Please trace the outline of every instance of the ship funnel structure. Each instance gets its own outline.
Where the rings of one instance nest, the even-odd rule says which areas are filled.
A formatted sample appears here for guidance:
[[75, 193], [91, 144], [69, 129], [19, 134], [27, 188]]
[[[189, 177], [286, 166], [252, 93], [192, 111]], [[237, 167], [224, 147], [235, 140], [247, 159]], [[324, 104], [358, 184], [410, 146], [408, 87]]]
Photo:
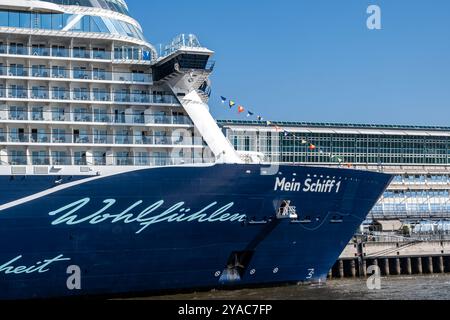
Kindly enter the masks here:
[[169, 86], [180, 102], [216, 158], [216, 162], [231, 163], [243, 163], [243, 161], [229, 141], [225, 136], [210, 113], [207, 103], [209, 98], [210, 90], [210, 82], [208, 78], [214, 68], [214, 62], [209, 61], [214, 52], [206, 48], [202, 47], [197, 39], [194, 35], [180, 35], [173, 40], [169, 45], [165, 46], [163, 55], [156, 64], [153, 69], [153, 78], [155, 83], [162, 82]]

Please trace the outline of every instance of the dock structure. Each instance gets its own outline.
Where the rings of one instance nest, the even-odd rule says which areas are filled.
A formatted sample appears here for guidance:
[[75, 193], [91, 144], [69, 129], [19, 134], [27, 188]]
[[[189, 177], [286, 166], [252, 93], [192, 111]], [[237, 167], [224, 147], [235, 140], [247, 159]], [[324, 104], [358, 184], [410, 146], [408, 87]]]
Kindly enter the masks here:
[[382, 276], [408, 275], [439, 274], [450, 273], [450, 240], [444, 240], [422, 241], [413, 240], [398, 242], [367, 242], [361, 243], [353, 242], [348, 244], [338, 260], [329, 272], [328, 277], [335, 279], [362, 277], [366, 277], [372, 275], [367, 273], [367, 269], [371, 266], [375, 265], [379, 267]]

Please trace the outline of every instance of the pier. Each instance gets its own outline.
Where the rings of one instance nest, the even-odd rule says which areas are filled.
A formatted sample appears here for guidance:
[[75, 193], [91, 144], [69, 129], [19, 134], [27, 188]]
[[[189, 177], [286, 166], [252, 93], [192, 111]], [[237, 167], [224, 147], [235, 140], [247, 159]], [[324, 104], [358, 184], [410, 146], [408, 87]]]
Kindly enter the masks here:
[[379, 267], [382, 276], [411, 275], [434, 274], [439, 274], [450, 273], [450, 240], [431, 240], [425, 241], [412, 239], [408, 241], [404, 240], [400, 241], [365, 241], [355, 238], [352, 242], [348, 244], [343, 252], [328, 274], [328, 278], [333, 279], [368, 277], [367, 270], [369, 266], [375, 265]]

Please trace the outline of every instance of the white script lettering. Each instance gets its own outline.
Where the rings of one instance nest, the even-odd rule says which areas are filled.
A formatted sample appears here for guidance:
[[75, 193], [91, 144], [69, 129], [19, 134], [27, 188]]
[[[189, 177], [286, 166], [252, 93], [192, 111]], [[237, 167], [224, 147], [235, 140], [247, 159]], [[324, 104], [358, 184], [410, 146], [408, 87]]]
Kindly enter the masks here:
[[37, 261], [34, 265], [30, 266], [20, 265], [22, 266], [15, 266], [16, 263], [24, 257], [20, 255], [7, 262], [0, 266], [0, 273], [11, 274], [20, 274], [27, 273], [25, 274], [38, 273], [44, 273], [50, 270], [48, 267], [52, 264], [63, 261], [70, 261], [70, 258], [64, 258], [63, 254], [51, 259], [47, 259], [43, 261]]
[[62, 224], [71, 225], [76, 225], [84, 223], [88, 223], [94, 225], [105, 222], [109, 222], [114, 224], [120, 222], [127, 224], [136, 223], [141, 227], [135, 234], [139, 234], [152, 225], [163, 222], [167, 222], [171, 223], [176, 222], [197, 222], [202, 223], [207, 222], [211, 223], [218, 222], [242, 222], [246, 220], [246, 215], [238, 213], [229, 213], [228, 210], [235, 206], [233, 202], [216, 209], [219, 203], [213, 202], [197, 212], [191, 213], [191, 209], [185, 207], [185, 202], [179, 202], [165, 210], [161, 209], [165, 202], [163, 200], [157, 201], [141, 211], [137, 214], [131, 212], [143, 204], [142, 200], [136, 202], [120, 213], [113, 214], [105, 212], [118, 202], [114, 199], [107, 199], [103, 201], [103, 207], [94, 213], [83, 215], [81, 218], [78, 213], [84, 207], [92, 200], [89, 198], [84, 198], [49, 213], [50, 217], [61, 215], [52, 222], [54, 226]]

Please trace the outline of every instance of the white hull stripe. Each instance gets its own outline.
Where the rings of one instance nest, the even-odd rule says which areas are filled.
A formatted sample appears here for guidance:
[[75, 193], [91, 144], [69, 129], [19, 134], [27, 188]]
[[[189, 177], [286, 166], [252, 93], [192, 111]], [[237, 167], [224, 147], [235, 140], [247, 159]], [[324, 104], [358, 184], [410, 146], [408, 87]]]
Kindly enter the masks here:
[[101, 179], [115, 175], [119, 174], [121, 173], [116, 173], [108, 175], [100, 176], [96, 176], [69, 183], [63, 184], [46, 190], [32, 195], [27, 197], [16, 200], [0, 206], [0, 212], [32, 201], [39, 199], [60, 191], [74, 187], [82, 184]]
[[[35, 200], [69, 188], [96, 180], [114, 176], [116, 175], [128, 173], [143, 170], [142, 168], [136, 168], [136, 169], [124, 171], [114, 172], [107, 174], [96, 176], [73, 182], [60, 185], [35, 194], [33, 195], [16, 200], [0, 206], [0, 212]], [[150, 169], [177, 167], [191, 167], [198, 168], [211, 167], [215, 164], [200, 164], [202, 165], [178, 166], [154, 167]]]

